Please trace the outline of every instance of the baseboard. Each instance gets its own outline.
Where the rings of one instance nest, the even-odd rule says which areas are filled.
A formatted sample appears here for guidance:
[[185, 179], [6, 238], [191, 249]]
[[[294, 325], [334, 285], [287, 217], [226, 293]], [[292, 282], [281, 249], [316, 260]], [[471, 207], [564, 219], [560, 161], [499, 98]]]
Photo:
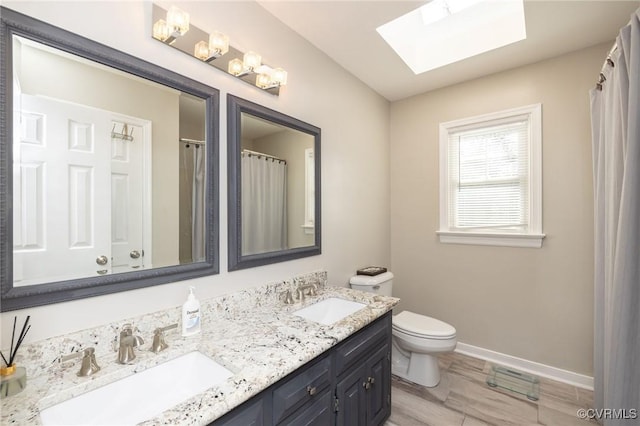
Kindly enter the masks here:
[[521, 371], [540, 376], [589, 390], [593, 390], [594, 386], [594, 381], [593, 377], [588, 376], [539, 363], [516, 357], [460, 342], [458, 342], [455, 351], [463, 354], [482, 359], [501, 365], [517, 369]]

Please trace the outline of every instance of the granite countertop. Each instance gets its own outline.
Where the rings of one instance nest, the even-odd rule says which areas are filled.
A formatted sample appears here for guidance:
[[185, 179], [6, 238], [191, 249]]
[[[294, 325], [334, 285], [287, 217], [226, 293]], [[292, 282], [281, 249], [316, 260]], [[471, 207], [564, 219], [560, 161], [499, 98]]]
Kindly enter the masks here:
[[[280, 295], [284, 288], [294, 288], [289, 281], [278, 285], [206, 300], [201, 305], [203, 326], [200, 335], [182, 338], [178, 329], [167, 332], [165, 340], [170, 347], [158, 354], [147, 351], [151, 337], [141, 351], [136, 349], [137, 357], [131, 365], [117, 365], [113, 352], [96, 357], [103, 369], [91, 377], [76, 377], [79, 364], [65, 365], [60, 363], [61, 345], [63, 354], [83, 348], [79, 340], [95, 341], [103, 350], [111, 344], [105, 336], [114, 335], [114, 325], [107, 326], [109, 334], [90, 329], [80, 336], [65, 337], [31, 347], [21, 365], [26, 365], [29, 377], [27, 388], [19, 394], [2, 400], [1, 424], [40, 424], [39, 411], [78, 395], [196, 350], [207, 355], [234, 373], [229, 379], [141, 424], [146, 425], [205, 425], [233, 409], [392, 309], [398, 303], [398, 299], [339, 287], [321, 287], [317, 296], [307, 296], [305, 301], [285, 306]], [[291, 312], [330, 297], [334, 297], [365, 303], [366, 307], [331, 325], [325, 326], [291, 314]], [[147, 329], [166, 325], [181, 312], [178, 308], [137, 319], [141, 322], [152, 320]], [[44, 363], [47, 359], [53, 360], [51, 365], [29, 366], [29, 361]]]

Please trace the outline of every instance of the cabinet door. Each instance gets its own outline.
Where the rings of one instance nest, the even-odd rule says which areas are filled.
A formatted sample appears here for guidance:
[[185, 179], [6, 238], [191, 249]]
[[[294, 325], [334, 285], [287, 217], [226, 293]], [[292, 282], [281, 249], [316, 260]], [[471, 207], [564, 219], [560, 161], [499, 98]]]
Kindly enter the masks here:
[[331, 389], [327, 389], [325, 392], [318, 396], [318, 398], [312, 403], [306, 405], [298, 409], [293, 415], [282, 422], [278, 425], [297, 426], [326, 426], [334, 424], [334, 413], [332, 405], [332, 394]]
[[366, 365], [363, 364], [350, 373], [348, 373], [338, 382], [336, 390], [337, 404], [337, 426], [367, 426], [366, 417], [366, 391], [365, 387], [366, 383], [367, 371]]
[[389, 346], [385, 344], [367, 359], [366, 365], [368, 370], [365, 382], [369, 385], [366, 390], [366, 399], [367, 425], [381, 425], [386, 419], [390, 413], [390, 394], [391, 390], [390, 369], [390, 350]]
[[239, 407], [212, 423], [212, 425], [219, 426], [265, 426], [268, 424], [265, 420], [267, 416], [265, 414], [265, 398], [259, 397], [255, 397]]

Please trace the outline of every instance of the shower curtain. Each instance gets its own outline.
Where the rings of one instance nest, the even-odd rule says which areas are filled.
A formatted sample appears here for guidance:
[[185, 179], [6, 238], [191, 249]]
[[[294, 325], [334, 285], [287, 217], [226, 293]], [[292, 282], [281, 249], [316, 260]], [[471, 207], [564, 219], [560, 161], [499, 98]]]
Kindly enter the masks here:
[[193, 149], [193, 173], [192, 196], [192, 256], [193, 262], [205, 261], [205, 215], [204, 202], [205, 180], [206, 174], [204, 148], [196, 145]]
[[183, 204], [180, 208], [180, 233], [181, 237], [180, 250], [180, 263], [191, 263], [205, 260], [205, 221], [204, 198], [206, 172], [205, 161], [205, 149], [195, 144], [181, 144], [181, 150], [180, 155], [182, 162], [180, 169], [180, 200]]
[[[606, 65], [603, 73], [606, 79], [602, 85], [602, 90], [593, 89], [590, 93], [592, 122], [595, 218], [595, 284], [594, 386], [595, 408], [621, 410], [614, 417], [632, 416], [631, 410], [635, 409], [640, 417], [640, 108], [640, 9], [634, 13], [629, 24], [621, 30], [617, 40], [617, 49], [611, 56], [614, 66]], [[636, 420], [605, 418], [603, 420], [605, 426], [638, 424]]]
[[241, 163], [242, 250], [242, 255], [247, 255], [287, 249], [287, 222], [286, 201], [287, 167], [284, 161], [274, 159], [252, 154], [243, 153]]

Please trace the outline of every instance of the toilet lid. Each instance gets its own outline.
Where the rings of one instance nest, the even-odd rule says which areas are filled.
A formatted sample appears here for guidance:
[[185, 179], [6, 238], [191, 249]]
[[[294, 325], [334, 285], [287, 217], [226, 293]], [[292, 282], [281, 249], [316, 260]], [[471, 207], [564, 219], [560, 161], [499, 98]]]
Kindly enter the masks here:
[[407, 311], [404, 311], [399, 314], [393, 316], [393, 328], [406, 333], [418, 336], [429, 336], [437, 338], [446, 338], [455, 336], [456, 332], [454, 327], [442, 321], [426, 316]]

